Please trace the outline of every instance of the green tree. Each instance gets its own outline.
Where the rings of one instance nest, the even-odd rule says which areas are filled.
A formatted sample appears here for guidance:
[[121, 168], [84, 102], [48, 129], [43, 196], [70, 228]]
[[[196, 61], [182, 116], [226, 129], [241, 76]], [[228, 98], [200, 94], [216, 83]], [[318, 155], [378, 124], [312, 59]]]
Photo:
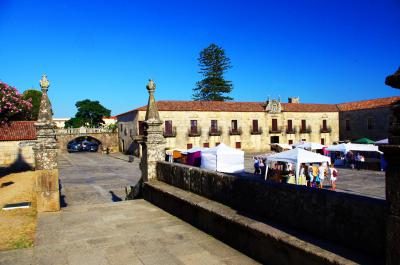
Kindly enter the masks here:
[[38, 116], [40, 105], [42, 94], [42, 92], [34, 89], [31, 89], [27, 90], [23, 93], [22, 98], [25, 100], [29, 100], [29, 98], [32, 105], [30, 112], [26, 113], [26, 115], [25, 119], [34, 121], [38, 119]]
[[97, 127], [104, 123], [103, 118], [111, 115], [111, 111], [100, 104], [99, 101], [92, 101], [87, 99], [80, 101], [76, 102], [75, 106], [78, 108], [77, 112], [74, 117], [64, 123], [66, 128], [70, 127], [77, 128], [82, 126]]
[[232, 91], [233, 87], [231, 81], [225, 80], [223, 76], [226, 71], [231, 68], [230, 60], [226, 55], [224, 49], [223, 49], [215, 44], [211, 44], [206, 48], [201, 51], [198, 59], [199, 63], [200, 69], [199, 73], [203, 75], [203, 79], [195, 84], [197, 85], [193, 90], [193, 99], [197, 101], [199, 100], [210, 101], [221, 101], [232, 100], [233, 98], [226, 95]]

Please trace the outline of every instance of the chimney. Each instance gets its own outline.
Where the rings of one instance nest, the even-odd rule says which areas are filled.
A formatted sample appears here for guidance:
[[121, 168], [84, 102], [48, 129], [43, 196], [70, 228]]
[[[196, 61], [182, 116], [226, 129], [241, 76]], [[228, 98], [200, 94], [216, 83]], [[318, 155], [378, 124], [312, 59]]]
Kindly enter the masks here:
[[300, 101], [299, 97], [289, 97], [288, 99], [288, 103], [290, 103], [299, 104], [300, 102]]

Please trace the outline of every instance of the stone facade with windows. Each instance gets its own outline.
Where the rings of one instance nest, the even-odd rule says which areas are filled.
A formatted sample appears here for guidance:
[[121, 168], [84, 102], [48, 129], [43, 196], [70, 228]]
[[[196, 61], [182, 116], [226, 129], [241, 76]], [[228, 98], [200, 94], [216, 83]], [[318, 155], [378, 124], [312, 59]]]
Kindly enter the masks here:
[[[166, 147], [186, 149], [193, 147], [212, 147], [222, 143], [235, 148], [240, 148], [246, 151], [259, 152], [270, 150], [270, 144], [275, 142], [291, 144], [303, 140], [331, 144], [339, 140], [339, 114], [337, 106], [333, 104], [305, 104], [294, 101], [296, 103], [282, 103], [277, 100], [269, 100], [265, 102], [226, 102], [176, 101], [158, 101], [157, 105], [160, 117], [163, 122], [164, 136], [166, 140]], [[139, 139], [142, 132], [142, 123], [145, 119], [146, 106], [144, 106], [116, 116], [118, 121], [121, 151], [140, 156], [140, 148], [135, 139]]]
[[339, 122], [340, 134], [339, 136], [340, 140], [352, 140], [365, 137], [375, 141], [388, 138], [389, 127], [392, 121], [392, 115], [390, 109], [390, 105], [397, 100], [400, 100], [400, 97], [390, 97], [388, 98], [384, 98], [339, 104], [337, 105], [339, 110]]

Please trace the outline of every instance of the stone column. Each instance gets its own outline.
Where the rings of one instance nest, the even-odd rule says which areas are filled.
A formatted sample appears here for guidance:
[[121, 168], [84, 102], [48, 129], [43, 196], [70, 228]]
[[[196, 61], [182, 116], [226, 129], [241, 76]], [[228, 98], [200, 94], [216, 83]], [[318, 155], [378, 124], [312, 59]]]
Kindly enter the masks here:
[[37, 203], [37, 208], [38, 212], [55, 211], [60, 211], [59, 194], [59, 188], [57, 154], [59, 147], [56, 141], [56, 132], [55, 130], [56, 126], [52, 119], [53, 114], [51, 104], [47, 94], [48, 89], [50, 84], [45, 75], [43, 75], [40, 84], [42, 92], [42, 96], [40, 106], [37, 123], [35, 123], [37, 138], [37, 142], [34, 148], [35, 168], [37, 171], [36, 185]]
[[162, 122], [159, 117], [159, 115], [154, 96], [156, 85], [152, 80], [150, 80], [146, 87], [149, 93], [149, 98], [147, 106], [146, 115], [144, 123], [144, 135], [142, 141], [140, 142], [142, 146], [142, 154], [140, 166], [141, 168], [143, 181], [146, 182], [156, 178], [156, 165], [157, 161], [163, 161], [165, 158], [165, 140], [163, 134], [162, 126]]
[[[384, 152], [385, 159], [387, 160], [388, 164], [386, 172], [386, 200], [389, 206], [387, 219], [386, 236], [386, 264], [390, 265], [399, 264], [400, 258], [400, 100], [392, 105], [392, 112], [394, 116], [394, 120], [390, 129], [389, 144], [385, 146], [381, 146], [380, 150]], [[400, 68], [395, 74], [387, 77], [385, 83], [390, 86], [400, 89]]]

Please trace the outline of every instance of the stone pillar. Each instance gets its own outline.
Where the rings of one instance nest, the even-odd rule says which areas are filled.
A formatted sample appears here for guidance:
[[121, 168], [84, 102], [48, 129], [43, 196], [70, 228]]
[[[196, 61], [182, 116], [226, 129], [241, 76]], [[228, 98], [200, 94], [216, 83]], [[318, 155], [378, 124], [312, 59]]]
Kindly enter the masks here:
[[[381, 146], [380, 150], [384, 152], [385, 159], [387, 160], [388, 164], [386, 172], [386, 200], [388, 203], [388, 211], [386, 233], [386, 264], [390, 265], [399, 264], [400, 258], [400, 102], [397, 102], [392, 105], [392, 112], [395, 117], [390, 129], [389, 144], [385, 146]], [[390, 86], [400, 89], [400, 68], [395, 74], [387, 77], [385, 83]]]
[[156, 85], [152, 80], [150, 80], [146, 87], [149, 93], [149, 98], [147, 106], [146, 115], [144, 123], [144, 134], [143, 138], [140, 142], [142, 146], [142, 154], [140, 166], [141, 168], [143, 181], [146, 182], [156, 178], [156, 165], [157, 161], [161, 161], [165, 160], [165, 140], [163, 134], [162, 126], [162, 122], [159, 117], [159, 115], [154, 96]]
[[43, 75], [40, 84], [42, 92], [42, 96], [40, 106], [37, 123], [35, 123], [37, 138], [37, 142], [34, 148], [35, 164], [35, 169], [38, 172], [36, 180], [37, 208], [38, 212], [59, 211], [60, 207], [59, 198], [60, 200], [59, 189], [58, 170], [57, 155], [59, 147], [56, 141], [56, 126], [52, 119], [53, 114], [51, 104], [47, 94], [48, 89], [50, 84], [45, 75]]

